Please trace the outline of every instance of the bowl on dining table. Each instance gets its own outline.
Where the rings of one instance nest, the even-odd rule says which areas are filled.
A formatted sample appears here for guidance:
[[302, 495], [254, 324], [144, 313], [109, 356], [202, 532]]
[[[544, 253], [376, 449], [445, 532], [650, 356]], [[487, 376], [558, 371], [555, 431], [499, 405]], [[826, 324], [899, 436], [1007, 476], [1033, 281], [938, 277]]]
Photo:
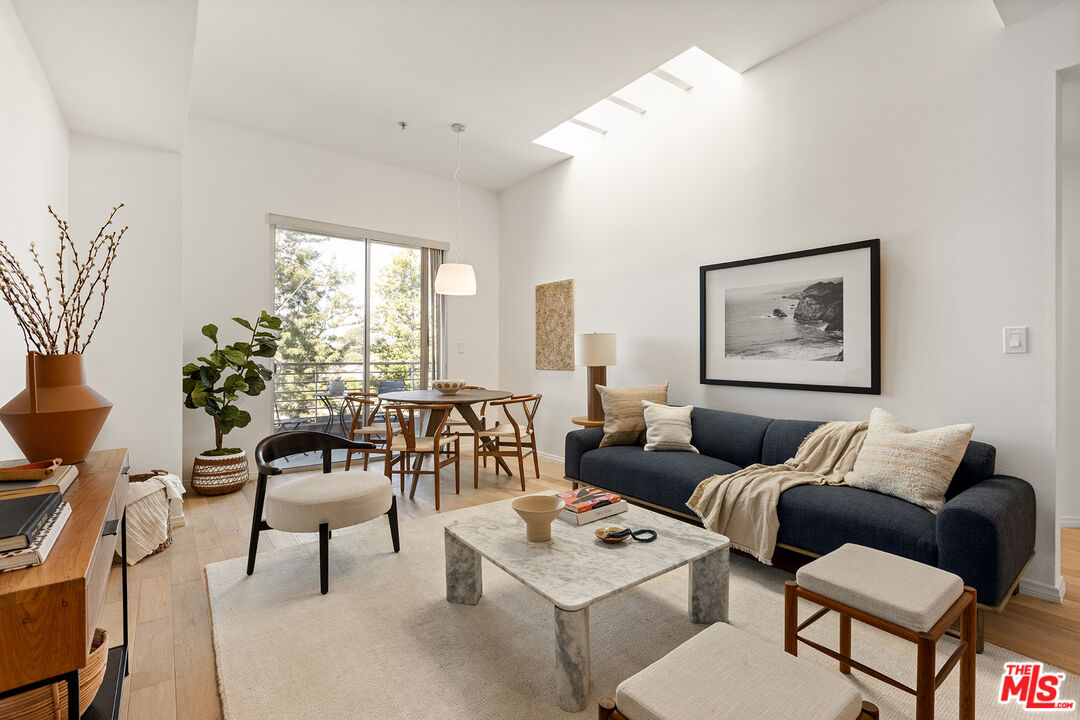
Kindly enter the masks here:
[[462, 379], [439, 379], [432, 382], [432, 387], [443, 395], [454, 395], [465, 386], [466, 381]]
[[511, 502], [512, 507], [526, 523], [526, 539], [533, 542], [543, 542], [551, 539], [551, 524], [565, 506], [565, 501], [553, 495], [532, 495], [518, 498]]

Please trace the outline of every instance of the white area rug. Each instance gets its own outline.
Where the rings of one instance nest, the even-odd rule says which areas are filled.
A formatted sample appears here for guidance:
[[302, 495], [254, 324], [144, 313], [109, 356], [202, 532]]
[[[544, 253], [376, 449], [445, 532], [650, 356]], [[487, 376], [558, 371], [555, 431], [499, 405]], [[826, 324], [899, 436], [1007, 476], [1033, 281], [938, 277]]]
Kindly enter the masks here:
[[[541, 598], [484, 560], [484, 597], [476, 607], [445, 602], [442, 528], [446, 522], [481, 510], [471, 508], [416, 520], [401, 519], [401, 554], [393, 554], [386, 520], [335, 532], [330, 549], [330, 593], [319, 595], [317, 542], [260, 556], [253, 577], [245, 574], [246, 557], [206, 566], [221, 698], [227, 720], [320, 718], [324, 720], [370, 718], [530, 719], [596, 716], [596, 700], [613, 693], [619, 682], [657, 659], [702, 629], [687, 619], [687, 572], [685, 567], [591, 607], [592, 682], [589, 708], [576, 715], [561, 712], [555, 704], [553, 609]], [[731, 620], [734, 625], [757, 634], [782, 648], [783, 584], [791, 575], [740, 557], [732, 557]], [[853, 622], [853, 647], [856, 658], [914, 685], [915, 646]], [[1002, 706], [996, 701], [1003, 663], [1023, 658], [989, 643], [977, 663], [977, 719], [1031, 717], [1016, 705]], [[914, 717], [914, 698], [855, 672], [850, 676], [864, 697], [878, 704], [885, 720]], [[937, 693], [938, 720], [957, 717], [957, 674], [955, 670]], [[834, 615], [815, 623], [808, 635], [835, 648], [836, 622]], [[1080, 678], [1069, 676], [1062, 697], [1080, 701]], [[835, 669], [835, 662], [804, 646], [802, 656]], [[510, 522], [520, 522], [506, 501], [495, 504]], [[941, 642], [939, 665], [954, 645]]]

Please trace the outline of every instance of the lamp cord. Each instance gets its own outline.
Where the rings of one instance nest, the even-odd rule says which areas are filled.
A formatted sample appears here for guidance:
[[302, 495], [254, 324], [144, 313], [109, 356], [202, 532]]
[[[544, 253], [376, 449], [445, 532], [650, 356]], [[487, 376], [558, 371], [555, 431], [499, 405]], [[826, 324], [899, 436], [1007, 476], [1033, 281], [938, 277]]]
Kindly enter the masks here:
[[462, 140], [463, 130], [456, 132], [457, 136], [457, 163], [453, 178], [456, 184], [456, 205], [455, 228], [455, 261], [460, 260], [460, 244], [459, 240], [460, 230], [461, 185], [459, 177], [462, 161]]

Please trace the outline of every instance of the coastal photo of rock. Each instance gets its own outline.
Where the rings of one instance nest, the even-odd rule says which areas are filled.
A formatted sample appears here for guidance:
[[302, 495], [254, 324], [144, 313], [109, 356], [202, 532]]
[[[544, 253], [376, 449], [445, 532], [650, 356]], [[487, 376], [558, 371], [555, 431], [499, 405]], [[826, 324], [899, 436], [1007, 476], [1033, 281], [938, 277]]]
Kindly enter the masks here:
[[842, 277], [785, 284], [725, 289], [724, 353], [727, 358], [815, 361], [844, 361], [844, 289]]

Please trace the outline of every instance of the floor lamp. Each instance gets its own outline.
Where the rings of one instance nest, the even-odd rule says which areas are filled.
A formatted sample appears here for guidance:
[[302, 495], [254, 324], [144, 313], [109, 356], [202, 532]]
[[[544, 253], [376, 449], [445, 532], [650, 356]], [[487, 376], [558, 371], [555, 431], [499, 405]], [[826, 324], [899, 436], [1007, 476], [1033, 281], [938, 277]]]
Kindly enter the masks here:
[[606, 374], [607, 366], [616, 365], [616, 354], [615, 333], [593, 333], [578, 334], [576, 350], [577, 364], [588, 368], [588, 409], [587, 420], [592, 423], [602, 423], [604, 419], [603, 407], [596, 385], [607, 385]]

